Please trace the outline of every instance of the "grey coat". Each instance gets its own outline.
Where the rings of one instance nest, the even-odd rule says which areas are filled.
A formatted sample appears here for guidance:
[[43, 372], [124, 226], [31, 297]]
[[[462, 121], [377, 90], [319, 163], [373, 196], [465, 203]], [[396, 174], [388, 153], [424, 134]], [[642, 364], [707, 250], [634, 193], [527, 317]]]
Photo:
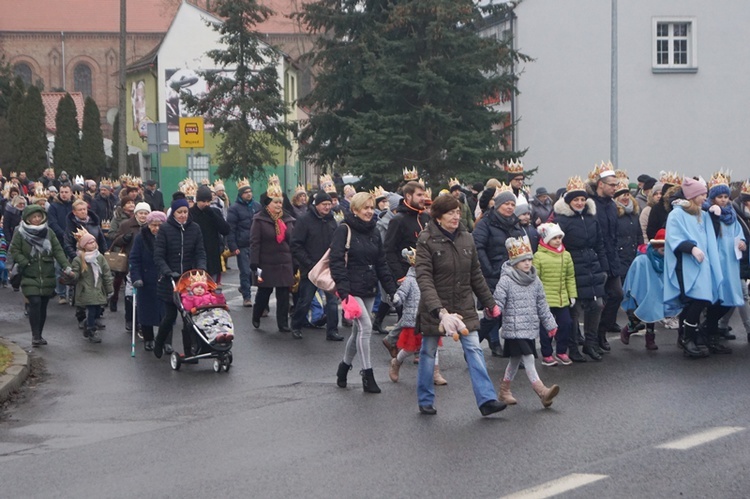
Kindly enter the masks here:
[[401, 283], [394, 297], [394, 305], [403, 305], [403, 310], [400, 325], [403, 327], [408, 327], [412, 328], [416, 326], [416, 322], [419, 302], [420, 298], [420, 291], [416, 279], [416, 271], [414, 267], [410, 267], [404, 279]]
[[521, 283], [516, 279], [514, 269], [510, 262], [506, 261], [503, 265], [500, 278], [494, 292], [494, 298], [502, 313], [502, 339], [536, 339], [539, 333], [540, 320], [546, 331], [557, 328], [556, 321], [550, 311], [542, 283], [536, 274], [536, 269], [532, 267], [529, 276], [528, 282]]

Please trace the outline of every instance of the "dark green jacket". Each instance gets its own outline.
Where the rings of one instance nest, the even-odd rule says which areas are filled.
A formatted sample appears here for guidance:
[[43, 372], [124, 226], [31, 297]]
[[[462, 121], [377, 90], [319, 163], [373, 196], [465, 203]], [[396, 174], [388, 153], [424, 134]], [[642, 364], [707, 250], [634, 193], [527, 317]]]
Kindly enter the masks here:
[[100, 305], [105, 305], [108, 300], [108, 295], [113, 292], [113, 277], [109, 266], [104, 256], [99, 253], [97, 260], [101, 270], [101, 275], [95, 286], [94, 274], [89, 264], [87, 264], [87, 269], [83, 271], [80, 253], [72, 262], [72, 270], [77, 280], [75, 292], [75, 303], [77, 306]]
[[56, 260], [62, 269], [69, 267], [69, 263], [60, 243], [52, 230], [48, 229], [47, 237], [51, 244], [52, 251], [31, 256], [32, 245], [24, 239], [20, 233], [16, 231], [11, 242], [10, 251], [14, 262], [18, 263], [22, 276], [21, 286], [24, 296], [50, 296], [54, 294], [56, 285], [55, 272], [55, 264]]

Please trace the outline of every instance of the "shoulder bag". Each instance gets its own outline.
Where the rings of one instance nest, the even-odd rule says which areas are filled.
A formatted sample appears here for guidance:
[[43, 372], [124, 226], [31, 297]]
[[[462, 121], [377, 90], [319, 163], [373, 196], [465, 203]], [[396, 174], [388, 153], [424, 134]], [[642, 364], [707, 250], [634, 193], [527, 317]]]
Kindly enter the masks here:
[[[308, 279], [318, 288], [325, 292], [334, 293], [336, 289], [335, 282], [332, 277], [329, 264], [330, 256], [330, 248], [329, 248], [308, 274]], [[351, 240], [351, 228], [345, 224], [348, 232], [345, 249], [348, 251]], [[345, 263], [348, 258], [345, 254]]]

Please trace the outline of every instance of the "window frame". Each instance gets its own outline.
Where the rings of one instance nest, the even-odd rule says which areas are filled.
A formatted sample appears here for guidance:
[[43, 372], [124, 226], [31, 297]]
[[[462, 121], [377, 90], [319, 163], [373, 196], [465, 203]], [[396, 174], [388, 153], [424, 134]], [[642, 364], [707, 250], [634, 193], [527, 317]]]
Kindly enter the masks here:
[[[33, 69], [30, 64], [24, 61], [19, 61], [14, 64], [12, 68], [12, 72], [14, 77], [20, 77], [26, 86], [30, 86], [34, 84], [34, 73]], [[28, 69], [28, 80], [23, 76], [19, 70], [22, 66]]]
[[[86, 62], [80, 61], [74, 65], [73, 70], [73, 87], [75, 92], [79, 92], [83, 94], [84, 98], [90, 97], [93, 98], [94, 94], [94, 72], [91, 65]], [[79, 80], [78, 82], [77, 74], [79, 67], [85, 67], [88, 71], [88, 77], [89, 79], [88, 84], [89, 96], [83, 90], [78, 88]]]
[[[652, 41], [651, 45], [652, 65], [652, 73], [696, 73], [698, 69], [697, 26], [697, 21], [696, 17], [688, 16], [658, 16], [652, 18]], [[688, 24], [687, 43], [687, 64], [673, 64], [673, 58], [674, 51], [673, 49], [674, 35], [671, 34], [673, 30], [672, 26], [676, 24]], [[669, 47], [668, 51], [670, 62], [666, 64], [658, 64], [658, 42], [664, 40], [665, 37], [658, 35], [658, 27], [661, 23], [670, 25], [670, 34], [666, 37]]]

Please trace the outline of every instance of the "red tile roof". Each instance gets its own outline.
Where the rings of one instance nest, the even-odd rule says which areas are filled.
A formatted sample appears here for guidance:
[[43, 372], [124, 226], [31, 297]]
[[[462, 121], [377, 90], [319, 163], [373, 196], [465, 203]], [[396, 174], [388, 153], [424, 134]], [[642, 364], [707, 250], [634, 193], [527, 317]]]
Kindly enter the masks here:
[[289, 19], [287, 15], [301, 10], [304, 4], [309, 3], [315, 0], [260, 0], [260, 3], [272, 9], [276, 14], [257, 27], [257, 30], [262, 33], [279, 34], [283, 34], [304, 33], [304, 29], [299, 26], [297, 19]]
[[[119, 32], [119, 0], [0, 0], [0, 31], [31, 32], [35, 31], [103, 32]], [[127, 31], [133, 33], [143, 33], [147, 32], [166, 33], [176, 11], [180, 4], [180, 0], [127, 0]]]
[[[45, 109], [45, 126], [50, 133], [56, 132], [55, 119], [59, 102], [65, 96], [65, 92], [41, 92], [42, 99]], [[82, 128], [83, 121], [84, 101], [83, 94], [79, 92], [72, 92], [70, 94], [76, 106], [79, 129]]]

